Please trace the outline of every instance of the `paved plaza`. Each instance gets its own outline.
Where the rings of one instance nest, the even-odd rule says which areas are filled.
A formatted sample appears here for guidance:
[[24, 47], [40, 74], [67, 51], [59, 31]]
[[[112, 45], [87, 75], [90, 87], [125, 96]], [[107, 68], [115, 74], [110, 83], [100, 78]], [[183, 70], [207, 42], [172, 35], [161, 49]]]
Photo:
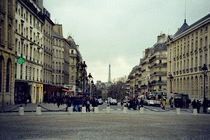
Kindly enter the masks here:
[[[140, 114], [140, 110], [128, 110], [127, 114], [123, 114], [123, 110], [117, 110], [113, 109], [109, 115], [103, 108], [99, 109], [99, 113], [95, 114], [92, 112], [88, 112], [84, 114], [80, 112], [75, 112], [69, 116], [68, 112], [63, 111], [51, 112], [47, 111], [43, 111], [41, 115], [36, 115], [36, 112], [32, 111], [26, 111], [23, 116], [19, 116], [18, 112], [0, 113], [0, 139], [22, 140], [34, 140], [53, 139], [80, 140], [105, 140], [103, 139], [111, 140], [115, 139], [116, 140], [164, 140], [172, 139], [179, 140], [193, 139], [198, 140], [206, 140], [210, 139], [210, 114], [199, 114], [195, 117], [192, 112], [188, 111], [181, 110], [181, 115], [176, 115], [176, 110], [160, 111], [154, 111], [159, 109], [157, 108], [152, 108], [145, 107], [144, 114]], [[56, 105], [48, 104], [45, 105], [54, 109], [58, 109]], [[38, 105], [34, 104], [28, 104], [28, 109]], [[66, 106], [64, 105], [59, 108], [63, 108]]]

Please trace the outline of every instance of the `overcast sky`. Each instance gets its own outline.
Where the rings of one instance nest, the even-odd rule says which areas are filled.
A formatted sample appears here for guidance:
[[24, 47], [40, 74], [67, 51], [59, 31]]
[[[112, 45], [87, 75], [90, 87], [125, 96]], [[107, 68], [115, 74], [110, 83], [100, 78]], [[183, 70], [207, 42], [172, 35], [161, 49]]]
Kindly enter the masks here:
[[119, 77], [128, 76], [133, 67], [139, 64], [142, 53], [146, 48], [151, 47], [156, 43], [157, 37], [161, 32], [167, 34], [173, 35], [177, 30], [183, 24], [185, 15], [185, 1], [186, 1], [186, 19], [188, 26], [210, 13], [210, 0], [49, 0], [44, 0], [44, 6], [51, 14], [52, 21], [63, 25], [63, 34], [65, 38], [69, 35], [71, 35], [79, 46], [79, 49], [82, 55], [83, 59], [86, 63], [88, 67], [87, 72], [92, 74], [94, 81], [100, 80], [103, 82], [108, 82], [108, 76], [109, 62], [111, 65], [111, 79], [115, 79]]

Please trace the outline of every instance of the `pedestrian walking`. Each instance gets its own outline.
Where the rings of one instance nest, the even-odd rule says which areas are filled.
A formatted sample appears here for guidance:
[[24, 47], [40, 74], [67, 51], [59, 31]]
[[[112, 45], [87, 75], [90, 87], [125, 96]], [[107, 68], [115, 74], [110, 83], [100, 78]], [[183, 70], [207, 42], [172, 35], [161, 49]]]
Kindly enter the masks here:
[[193, 110], [194, 109], [198, 108], [197, 107], [197, 104], [195, 100], [195, 98], [192, 103]]
[[171, 97], [169, 101], [171, 109], [172, 107], [173, 109], [173, 97]]
[[198, 114], [200, 111], [200, 107], [201, 105], [199, 100], [197, 100], [197, 110]]
[[86, 104], [86, 112], [90, 112], [90, 100], [88, 96], [86, 99], [85, 106]]
[[67, 104], [66, 111], [68, 111], [68, 107], [71, 107], [71, 98], [69, 96], [66, 101], [66, 106]]
[[97, 107], [98, 105], [96, 99], [97, 98], [93, 98], [91, 102], [92, 103], [93, 111], [94, 113], [94, 107]]
[[162, 106], [162, 109], [165, 110], [166, 101], [167, 100], [163, 99], [162, 104], [163, 108]]
[[143, 103], [144, 101], [142, 97], [140, 103], [141, 107], [143, 107]]
[[204, 108], [203, 112], [206, 113], [207, 111], [206, 112], [208, 105], [208, 100], [207, 102], [206, 98], [204, 98], [203, 105], [203, 110]]
[[25, 107], [27, 104], [27, 94], [26, 96], [25, 94], [24, 99]]
[[58, 109], [61, 103], [61, 100], [59, 96], [57, 99], [57, 103]]

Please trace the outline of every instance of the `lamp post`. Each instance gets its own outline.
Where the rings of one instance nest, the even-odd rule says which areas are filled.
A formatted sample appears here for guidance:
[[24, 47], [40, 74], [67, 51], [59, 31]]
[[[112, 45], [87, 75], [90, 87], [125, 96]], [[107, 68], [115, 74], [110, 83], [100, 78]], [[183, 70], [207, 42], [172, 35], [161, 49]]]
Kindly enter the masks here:
[[206, 64], [204, 64], [203, 68], [202, 68], [204, 76], [204, 97], [203, 104], [204, 102], [203, 106], [203, 110], [205, 114], [206, 112], [206, 108], [205, 110], [206, 104], [205, 106], [206, 101], [205, 98], [205, 77], [207, 76], [207, 72], [208, 70], [206, 66]]
[[84, 97], [84, 87], [85, 83], [84, 85], [85, 76], [85, 72], [87, 65], [86, 65], [84, 60], [82, 64], [81, 62], [81, 66], [82, 70], [81, 68], [82, 74], [82, 78], [83, 84], [82, 82], [83, 95]]
[[[172, 74], [168, 75], [171, 77], [169, 77], [170, 79], [171, 89], [170, 93], [174, 93], [172, 91], [172, 81], [174, 77], [173, 78]], [[174, 97], [173, 96], [173, 98], [174, 98]]]
[[91, 89], [91, 83], [93, 83], [92, 79], [94, 78], [92, 76], [90, 72], [88, 76], [89, 84], [89, 97], [91, 95], [90, 92], [91, 92], [90, 87]]

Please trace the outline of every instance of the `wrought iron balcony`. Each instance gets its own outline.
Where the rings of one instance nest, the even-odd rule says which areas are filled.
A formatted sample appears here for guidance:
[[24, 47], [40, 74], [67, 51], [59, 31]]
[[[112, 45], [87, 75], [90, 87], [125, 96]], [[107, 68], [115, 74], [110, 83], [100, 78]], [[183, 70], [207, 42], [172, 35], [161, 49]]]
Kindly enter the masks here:
[[199, 52], [202, 52], [202, 48], [199, 48]]
[[193, 68], [190, 68], [191, 73], [193, 70]]

